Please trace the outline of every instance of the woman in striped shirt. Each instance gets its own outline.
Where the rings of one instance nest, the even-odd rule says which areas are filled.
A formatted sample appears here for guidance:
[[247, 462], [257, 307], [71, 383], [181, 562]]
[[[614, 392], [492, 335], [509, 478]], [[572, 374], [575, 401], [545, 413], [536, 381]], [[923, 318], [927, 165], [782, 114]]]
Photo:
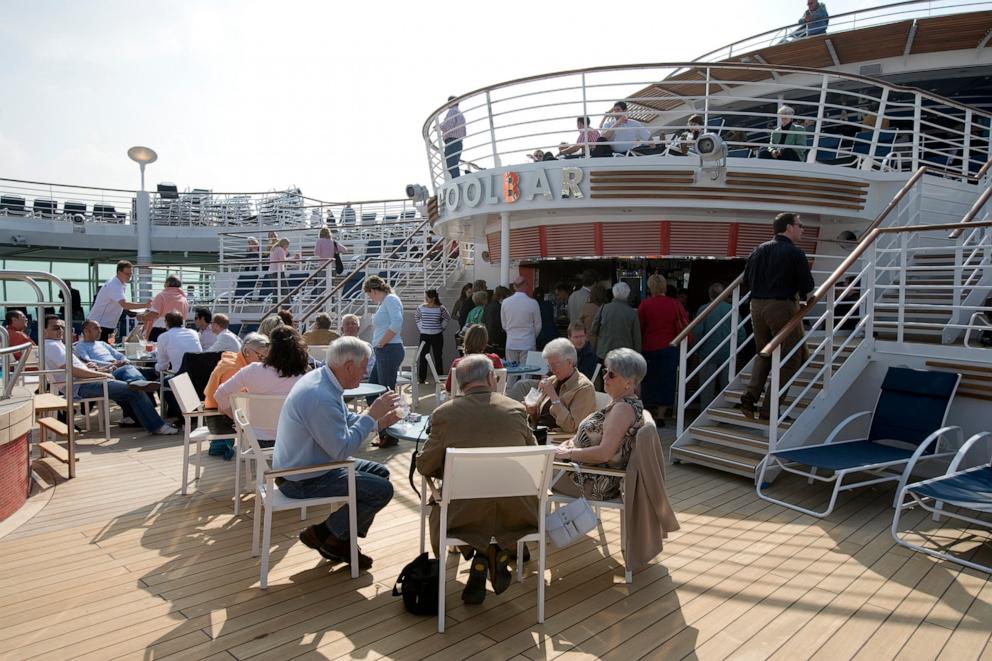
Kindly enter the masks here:
[[449, 322], [450, 316], [446, 308], [441, 304], [436, 289], [429, 289], [425, 295], [425, 302], [416, 309], [415, 318], [420, 334], [420, 341], [423, 347], [419, 357], [418, 374], [420, 383], [425, 383], [428, 372], [426, 361], [426, 356], [428, 352], [432, 353], [435, 369], [440, 372], [444, 370], [441, 363], [443, 350], [443, 333]]

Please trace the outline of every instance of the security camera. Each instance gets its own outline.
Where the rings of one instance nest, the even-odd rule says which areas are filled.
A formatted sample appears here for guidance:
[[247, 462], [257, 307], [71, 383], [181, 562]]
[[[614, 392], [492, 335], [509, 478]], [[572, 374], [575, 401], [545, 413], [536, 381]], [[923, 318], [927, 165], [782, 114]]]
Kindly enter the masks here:
[[414, 204], [422, 204], [426, 202], [430, 195], [428, 189], [422, 185], [416, 184], [408, 184], [405, 189], [407, 197], [413, 200]]

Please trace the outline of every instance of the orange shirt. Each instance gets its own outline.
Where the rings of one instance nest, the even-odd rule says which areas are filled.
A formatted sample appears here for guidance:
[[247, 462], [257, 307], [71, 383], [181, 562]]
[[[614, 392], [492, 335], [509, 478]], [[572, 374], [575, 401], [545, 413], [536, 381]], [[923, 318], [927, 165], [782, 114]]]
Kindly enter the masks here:
[[208, 383], [204, 391], [204, 407], [207, 409], [217, 409], [217, 403], [214, 397], [216, 391], [220, 385], [229, 379], [242, 368], [249, 363], [242, 352], [223, 352], [221, 358], [209, 378]]

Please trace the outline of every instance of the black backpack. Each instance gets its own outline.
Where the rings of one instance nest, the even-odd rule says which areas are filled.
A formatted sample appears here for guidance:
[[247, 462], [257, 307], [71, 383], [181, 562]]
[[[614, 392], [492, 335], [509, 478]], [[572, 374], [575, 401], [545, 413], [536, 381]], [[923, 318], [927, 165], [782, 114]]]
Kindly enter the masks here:
[[429, 554], [424, 552], [403, 568], [392, 591], [393, 596], [402, 596], [406, 611], [416, 615], [436, 615], [438, 611], [438, 599], [439, 561], [435, 559], [430, 559]]

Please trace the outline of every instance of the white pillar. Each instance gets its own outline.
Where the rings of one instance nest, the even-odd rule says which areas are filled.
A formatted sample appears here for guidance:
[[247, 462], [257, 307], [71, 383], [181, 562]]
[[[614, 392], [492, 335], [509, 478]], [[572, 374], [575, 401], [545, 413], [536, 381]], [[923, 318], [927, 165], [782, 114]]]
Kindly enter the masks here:
[[501, 223], [500, 230], [500, 284], [504, 286], [509, 286], [510, 282], [510, 246], [509, 242], [510, 224], [510, 212], [500, 212], [500, 219]]
[[137, 230], [137, 258], [139, 269], [139, 301], [147, 302], [152, 298], [151, 283], [151, 273], [150, 268], [152, 261], [150, 217], [150, 197], [148, 192], [142, 190], [136, 194], [135, 219]]

